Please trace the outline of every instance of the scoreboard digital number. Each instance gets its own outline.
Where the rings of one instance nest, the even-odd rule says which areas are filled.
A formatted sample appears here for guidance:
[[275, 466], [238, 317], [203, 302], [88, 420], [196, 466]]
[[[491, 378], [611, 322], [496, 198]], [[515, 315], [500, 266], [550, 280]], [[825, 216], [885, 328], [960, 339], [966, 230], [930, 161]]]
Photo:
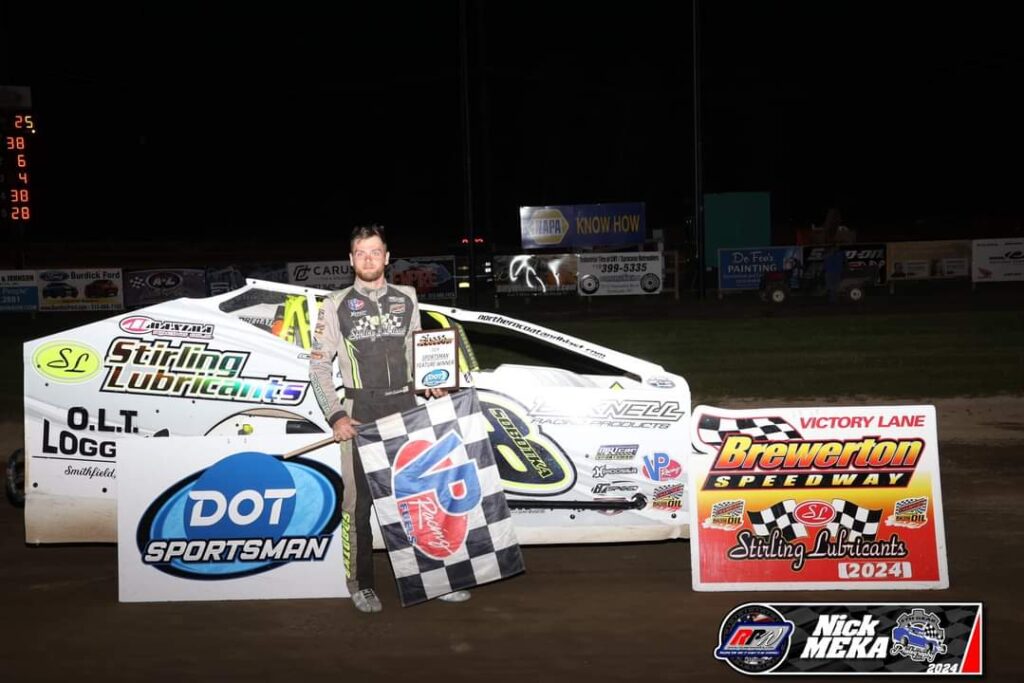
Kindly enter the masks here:
[[34, 141], [38, 131], [37, 124], [31, 108], [30, 89], [21, 87], [0, 86], [0, 221], [10, 224], [17, 236], [24, 234], [33, 217], [32, 189], [33, 175], [33, 153]]

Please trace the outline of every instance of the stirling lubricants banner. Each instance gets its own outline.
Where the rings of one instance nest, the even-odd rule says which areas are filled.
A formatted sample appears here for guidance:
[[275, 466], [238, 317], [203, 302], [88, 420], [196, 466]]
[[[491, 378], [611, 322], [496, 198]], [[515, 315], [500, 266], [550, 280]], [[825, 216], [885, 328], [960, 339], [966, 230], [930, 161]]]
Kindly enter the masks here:
[[947, 588], [948, 581], [934, 406], [911, 406], [759, 409], [735, 411], [700, 405], [693, 414], [693, 442], [697, 452], [690, 461], [691, 549], [694, 590], [862, 589]]
[[972, 244], [972, 282], [1024, 281], [1024, 239], [1015, 239], [998, 239], [974, 240]]
[[723, 619], [714, 656], [738, 672], [750, 675], [907, 675], [920, 674], [943, 675], [982, 675], [982, 603], [906, 604], [836, 603], [747, 603], [734, 609]]
[[307, 436], [130, 438], [118, 443], [118, 471], [122, 486], [117, 500], [119, 596], [121, 602], [152, 601], [346, 597], [339, 529], [342, 485], [337, 446], [332, 443], [294, 458], [281, 457], [308, 446], [316, 437]]
[[582, 295], [634, 295], [655, 294], [661, 291], [663, 277], [661, 252], [633, 252], [629, 253], [618, 253], [578, 254], [578, 292]]

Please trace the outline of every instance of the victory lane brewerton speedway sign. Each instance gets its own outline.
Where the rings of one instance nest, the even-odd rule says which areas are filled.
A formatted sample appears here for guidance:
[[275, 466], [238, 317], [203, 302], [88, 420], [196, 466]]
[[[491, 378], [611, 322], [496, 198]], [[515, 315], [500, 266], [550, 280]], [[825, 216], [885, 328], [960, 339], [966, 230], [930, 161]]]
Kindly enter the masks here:
[[691, 542], [694, 590], [849, 589], [948, 588], [948, 577], [939, 472], [935, 411], [933, 406], [912, 406], [760, 409], [735, 411], [700, 405], [693, 413], [693, 442], [697, 451], [691, 461], [689, 491], [694, 520]]
[[285, 461], [280, 455], [309, 445], [312, 435], [271, 436], [259, 437], [175, 437], [118, 441], [118, 542], [119, 596], [121, 602], [336, 597], [347, 597], [338, 529], [341, 518], [341, 484], [337, 447], [333, 443]]

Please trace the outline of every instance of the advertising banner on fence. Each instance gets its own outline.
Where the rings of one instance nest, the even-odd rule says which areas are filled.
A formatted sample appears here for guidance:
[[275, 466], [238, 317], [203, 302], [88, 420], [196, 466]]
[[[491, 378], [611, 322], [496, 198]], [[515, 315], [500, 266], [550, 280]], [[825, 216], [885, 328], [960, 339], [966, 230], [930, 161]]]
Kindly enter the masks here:
[[578, 254], [578, 292], [582, 295], [612, 295], [655, 294], [661, 291], [663, 277], [662, 256], [661, 252], [634, 252], [622, 253]]
[[887, 244], [887, 273], [890, 283], [906, 280], [965, 278], [969, 276], [969, 266], [971, 259], [971, 242], [967, 240], [946, 240], [940, 241], [906, 242], [893, 242]]
[[1024, 239], [1015, 238], [1013, 239], [997, 239], [975, 240], [972, 244], [972, 281], [977, 282], [1018, 281], [1024, 280]]
[[693, 413], [693, 442], [696, 450], [690, 471], [691, 551], [695, 591], [807, 589], [936, 589], [948, 587], [948, 578], [934, 406], [837, 407], [729, 410], [700, 405]]
[[287, 263], [288, 283], [306, 287], [330, 290], [342, 289], [353, 284], [354, 280], [354, 273], [351, 264], [347, 259], [337, 261], [301, 262], [291, 262]]
[[40, 310], [46, 311], [91, 310], [123, 310], [122, 270], [118, 268], [97, 268], [80, 270], [56, 269], [37, 271], [37, 281], [39, 292]]
[[493, 258], [493, 270], [496, 293], [507, 295], [545, 295], [574, 294], [577, 288], [577, 257], [572, 254], [542, 255], [527, 255], [498, 255]]
[[207, 297], [206, 271], [202, 269], [155, 269], [129, 271], [125, 272], [125, 286], [124, 299], [126, 309], [145, 306], [182, 297], [199, 298]]
[[753, 675], [892, 675], [934, 674], [982, 675], [982, 603], [907, 603], [885, 604], [863, 603], [745, 603], [734, 609], [723, 619], [714, 656], [738, 672]]
[[646, 238], [645, 203], [620, 203], [616, 204], [573, 205], [530, 207], [520, 207], [521, 231], [521, 242], [523, 249], [564, 248], [580, 248], [600, 246], [625, 246], [642, 244]]
[[395, 284], [415, 287], [419, 301], [453, 301], [456, 297], [455, 256], [450, 255], [433, 257], [411, 257], [392, 260], [388, 268], [388, 280]]
[[[867, 284], [884, 284], [886, 272], [886, 245], [881, 243], [875, 244], [862, 244], [842, 245], [844, 256], [844, 267], [843, 278], [851, 278], [862, 277], [867, 279]], [[823, 263], [829, 247], [825, 246], [804, 246], [803, 251], [803, 266], [806, 271], [816, 265], [820, 272], [823, 268]]]
[[763, 276], [767, 273], [791, 271], [798, 274], [802, 259], [802, 248], [795, 246], [773, 247], [719, 249], [718, 254], [719, 278], [719, 290], [760, 290]]
[[132, 438], [119, 440], [117, 457], [120, 488], [117, 507], [119, 596], [121, 602], [150, 601], [345, 597], [346, 593], [340, 535], [342, 485], [336, 443], [292, 458], [281, 457], [316, 442], [318, 435], [301, 436]]
[[0, 271], [0, 311], [34, 311], [38, 309], [39, 295], [36, 271], [13, 270], [11, 271]]

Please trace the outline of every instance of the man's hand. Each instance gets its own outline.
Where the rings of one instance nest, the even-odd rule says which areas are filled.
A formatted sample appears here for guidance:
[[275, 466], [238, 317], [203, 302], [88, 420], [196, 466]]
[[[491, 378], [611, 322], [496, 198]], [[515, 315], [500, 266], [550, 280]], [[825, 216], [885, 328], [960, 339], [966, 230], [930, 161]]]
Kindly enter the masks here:
[[425, 393], [426, 397], [431, 398], [442, 398], [448, 394], [448, 390], [443, 388], [426, 388]]
[[334, 438], [336, 442], [347, 441], [351, 439], [356, 435], [356, 431], [355, 427], [361, 423], [348, 416], [345, 416], [335, 422], [332, 428]]

